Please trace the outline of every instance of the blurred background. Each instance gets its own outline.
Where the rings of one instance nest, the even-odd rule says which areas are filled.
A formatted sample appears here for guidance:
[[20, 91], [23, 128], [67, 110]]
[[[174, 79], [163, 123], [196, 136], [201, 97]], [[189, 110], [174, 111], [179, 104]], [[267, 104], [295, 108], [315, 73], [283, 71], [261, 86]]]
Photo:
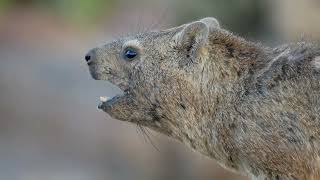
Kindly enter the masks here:
[[159, 1], [151, 0], [0, 0], [0, 167], [0, 180], [7, 180], [194, 180], [198, 179], [209, 180], [245, 180], [246, 178], [225, 170], [211, 160], [162, 135], [152, 132], [150, 136], [152, 143], [145, 138], [135, 125], [110, 119], [107, 115], [96, 109], [100, 95], [112, 96], [120, 91], [108, 82], [95, 81], [90, 77], [84, 56], [89, 49], [125, 34], [139, 32], [150, 29], [162, 29], [174, 26], [208, 16], [216, 17], [224, 28], [255, 42], [260, 42], [271, 46], [291, 41], [320, 39], [320, 0], [314, 0], [165, 0]]

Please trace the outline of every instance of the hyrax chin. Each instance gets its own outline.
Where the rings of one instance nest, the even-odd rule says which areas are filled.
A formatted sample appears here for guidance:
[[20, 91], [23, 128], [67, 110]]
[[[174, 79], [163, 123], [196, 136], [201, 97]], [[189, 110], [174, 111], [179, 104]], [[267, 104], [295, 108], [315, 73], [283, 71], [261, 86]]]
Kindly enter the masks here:
[[109, 99], [103, 96], [99, 108], [115, 119], [139, 124], [176, 139], [207, 156], [211, 157], [227, 168], [237, 171], [254, 179], [320, 179], [320, 160], [319, 156], [320, 144], [320, 49], [318, 45], [304, 42], [290, 44], [272, 48], [266, 47], [249, 42], [219, 27], [218, 21], [213, 18], [206, 18], [166, 30], [148, 32], [115, 40], [103, 46], [92, 49], [85, 57], [91, 74], [94, 79], [109, 81], [123, 89], [123, 94]]

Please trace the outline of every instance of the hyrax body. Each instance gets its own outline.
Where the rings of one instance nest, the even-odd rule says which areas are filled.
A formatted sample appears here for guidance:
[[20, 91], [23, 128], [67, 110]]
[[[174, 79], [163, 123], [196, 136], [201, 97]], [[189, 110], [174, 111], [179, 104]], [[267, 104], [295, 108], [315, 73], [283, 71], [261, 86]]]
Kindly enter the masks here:
[[139, 124], [176, 139], [207, 156], [217, 161], [225, 167], [249, 176], [253, 179], [274, 179], [278, 180], [293, 179], [320, 179], [320, 47], [314, 44], [304, 42], [285, 45], [273, 49], [249, 42], [227, 31], [220, 28], [218, 22], [213, 18], [207, 18], [167, 30], [148, 32], [116, 40], [105, 45], [91, 50], [86, 57], [92, 77], [98, 80], [107, 80], [117, 85], [123, 90], [124, 94], [101, 103], [99, 107], [113, 118]]

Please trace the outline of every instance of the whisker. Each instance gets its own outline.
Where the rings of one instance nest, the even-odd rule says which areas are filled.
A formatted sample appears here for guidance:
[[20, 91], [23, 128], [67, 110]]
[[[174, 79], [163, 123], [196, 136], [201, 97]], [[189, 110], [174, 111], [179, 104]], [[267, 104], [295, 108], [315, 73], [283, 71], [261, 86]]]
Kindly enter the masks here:
[[157, 19], [155, 17], [152, 21], [152, 23], [147, 30], [148, 31], [154, 30], [155, 29], [159, 29], [161, 24], [161, 22], [165, 22], [168, 17], [169, 7], [166, 7], [163, 12]]
[[140, 125], [140, 128], [143, 133], [150, 144], [159, 152], [160, 152], [159, 148], [155, 145], [150, 136], [148, 133], [150, 133], [150, 132], [146, 130], [143, 126]]
[[140, 134], [143, 138], [145, 143], [149, 143], [149, 141], [148, 141], [144, 131], [142, 130], [142, 126], [141, 125], [137, 123], [137, 128], [138, 134]]
[[141, 32], [141, 23], [142, 25], [141, 18], [141, 14], [139, 14], [138, 21], [137, 26], [138, 24], [137, 33], [138, 34], [142, 33]]

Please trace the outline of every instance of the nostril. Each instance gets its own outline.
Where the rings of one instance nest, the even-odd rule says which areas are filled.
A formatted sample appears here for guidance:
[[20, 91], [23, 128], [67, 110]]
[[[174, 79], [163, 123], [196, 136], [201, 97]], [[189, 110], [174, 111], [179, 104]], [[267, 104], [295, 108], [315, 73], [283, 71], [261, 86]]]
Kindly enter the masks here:
[[86, 55], [85, 58], [85, 59], [87, 62], [90, 61], [91, 57], [90, 55]]

